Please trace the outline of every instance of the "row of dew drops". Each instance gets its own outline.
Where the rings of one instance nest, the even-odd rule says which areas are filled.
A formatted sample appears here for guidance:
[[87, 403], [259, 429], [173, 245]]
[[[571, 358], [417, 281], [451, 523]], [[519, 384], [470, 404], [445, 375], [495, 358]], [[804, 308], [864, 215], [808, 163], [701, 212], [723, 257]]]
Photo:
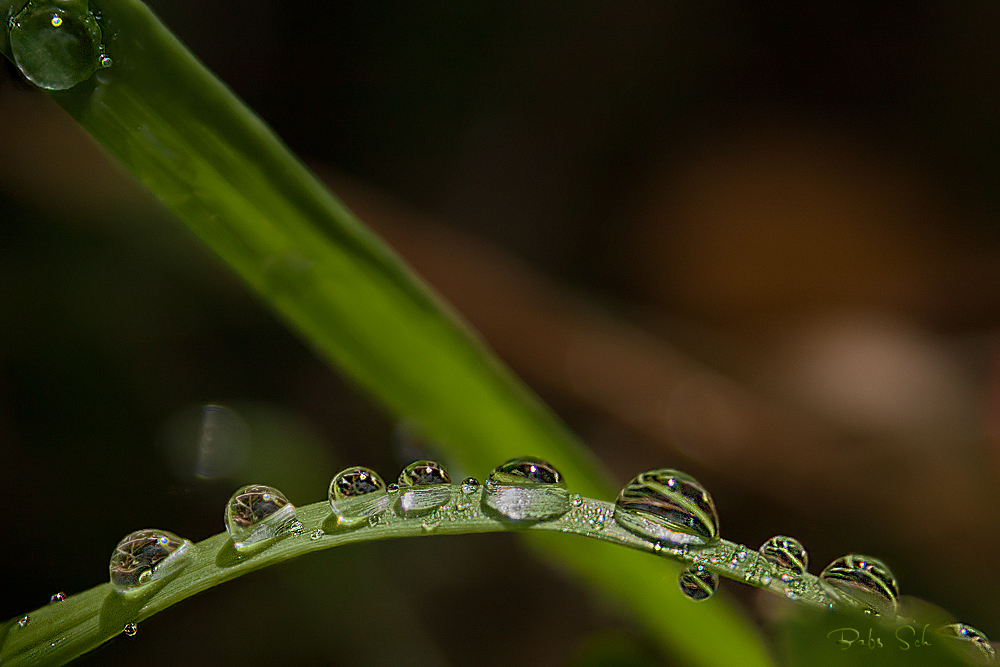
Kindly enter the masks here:
[[[656, 552], [665, 547], [689, 551], [708, 548], [719, 541], [719, 519], [712, 497], [694, 478], [678, 470], [660, 469], [640, 474], [623, 488], [615, 502], [614, 519], [624, 529], [652, 543]], [[441, 464], [425, 460], [405, 466], [396, 483], [387, 485], [375, 471], [364, 467], [349, 467], [333, 477], [329, 487], [329, 504], [338, 526], [349, 529], [378, 524], [378, 517], [389, 511], [404, 518], [422, 517], [447, 504], [453, 496], [450, 476]], [[571, 497], [561, 474], [550, 464], [537, 458], [523, 457], [506, 461], [491, 472], [482, 486], [481, 507], [485, 513], [516, 527], [559, 518], [583, 502], [578, 495]], [[197, 547], [189, 541], [164, 530], [145, 529], [131, 533], [116, 546], [110, 561], [110, 581], [122, 595], [136, 595], [151, 583], [174, 574], [193, 558]], [[302, 524], [295, 518], [295, 507], [274, 487], [251, 484], [236, 491], [225, 507], [225, 525], [236, 549], [243, 552], [258, 549], [283, 536], [302, 533]], [[895, 615], [899, 593], [894, 575], [881, 560], [852, 553], [832, 561], [819, 575], [820, 584], [872, 614]], [[793, 537], [775, 536], [758, 549], [766, 561], [784, 570], [780, 580], [788, 582], [807, 571], [808, 555], [802, 544]], [[996, 652], [985, 635], [967, 624], [955, 623], [940, 627], [941, 634], [953, 638], [978, 661], [994, 662]], [[706, 600], [719, 588], [719, 577], [701, 564], [684, 569], [678, 578], [681, 592], [692, 600]], [[479, 481], [471, 477], [461, 483], [461, 494], [467, 498], [480, 491]], [[317, 540], [325, 533], [317, 528], [309, 537]], [[125, 634], [136, 634], [136, 625], [128, 624]], [[59, 592], [51, 601], [58, 602], [66, 597]], [[31, 620], [27, 616], [21, 619], [22, 628]]]

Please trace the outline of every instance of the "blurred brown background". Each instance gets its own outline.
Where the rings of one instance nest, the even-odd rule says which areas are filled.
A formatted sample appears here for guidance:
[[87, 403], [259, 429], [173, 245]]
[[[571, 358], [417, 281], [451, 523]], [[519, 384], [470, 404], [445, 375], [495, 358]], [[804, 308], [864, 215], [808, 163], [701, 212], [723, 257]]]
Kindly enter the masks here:
[[[999, 7], [992, 2], [842, 4], [700, 2], [433, 4], [214, 2], [152, 2], [167, 24], [446, 297], [599, 454], [621, 483], [648, 467], [681, 467], [701, 479], [718, 501], [724, 537], [755, 546], [774, 533], [795, 534], [810, 549], [814, 573], [843, 552], [870, 552], [892, 564], [904, 592], [928, 599], [993, 636], [1000, 636], [997, 478], [1000, 459], [1000, 238]], [[132, 529], [156, 525], [197, 540], [220, 530], [223, 501], [243, 481], [272, 482], [300, 504], [322, 499], [327, 479], [340, 467], [361, 462], [391, 477], [415, 450], [390, 418], [327, 370], [184, 231], [103, 158], [58, 109], [8, 67], [0, 88], [0, 448], [7, 510], [0, 617], [9, 617], [101, 581], [112, 545]], [[195, 660], [233, 665], [248, 640], [260, 662], [294, 653], [303, 664], [342, 664], [343, 636], [364, 638], [369, 622], [342, 607], [368, 607], [394, 629], [381, 662], [454, 663], [522, 633], [548, 637], [538, 659], [585, 664], [588, 647], [603, 637], [635, 660], [663, 661], [622, 610], [575, 587], [498, 537], [370, 545], [323, 555], [214, 590], [144, 625], [138, 647], [121, 638], [88, 659], [99, 665], [165, 646]], [[195, 478], [186, 444], [197, 440], [200, 404], [228, 404], [245, 420], [247, 454], [239, 467], [210, 481]], [[427, 593], [475, 610], [488, 595], [504, 618], [453, 611], [427, 616]], [[526, 580], [546, 603], [531, 606], [506, 589]], [[756, 619], [767, 616], [750, 590], [730, 585]], [[266, 623], [272, 623], [275, 647], [258, 647]], [[234, 608], [250, 612], [250, 627], [226, 616]], [[487, 568], [499, 551], [509, 562]]]

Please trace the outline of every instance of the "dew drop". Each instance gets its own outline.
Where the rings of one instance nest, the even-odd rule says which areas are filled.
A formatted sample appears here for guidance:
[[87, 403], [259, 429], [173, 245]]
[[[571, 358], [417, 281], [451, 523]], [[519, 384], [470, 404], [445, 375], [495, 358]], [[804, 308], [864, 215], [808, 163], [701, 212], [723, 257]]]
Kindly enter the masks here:
[[821, 580], [855, 601], [880, 613], [895, 613], [897, 600], [899, 593], [898, 586], [893, 575], [887, 566], [880, 560], [859, 554], [849, 554], [830, 563], [822, 572], [820, 576]]
[[423, 460], [408, 464], [399, 475], [398, 484], [401, 492], [398, 503], [400, 513], [406, 517], [425, 514], [446, 504], [451, 499], [451, 480], [446, 470], [438, 462]]
[[30, 0], [9, 22], [8, 40], [17, 66], [27, 79], [39, 87], [50, 90], [68, 89], [89, 78], [100, 65], [102, 33], [94, 14], [86, 9], [86, 3], [68, 3], [55, 0]]
[[149, 529], [134, 532], [125, 537], [116, 547], [112, 555], [109, 567], [111, 582], [120, 593], [136, 592], [149, 583], [166, 577], [185, 565], [193, 555], [194, 547], [189, 541], [166, 531]]
[[295, 516], [295, 508], [280, 491], [272, 487], [263, 485], [247, 485], [235, 492], [226, 505], [225, 516], [225, 526], [237, 550], [253, 549], [281, 535], [292, 531], [297, 523]]
[[335, 475], [331, 482], [328, 495], [331, 508], [339, 525], [350, 527], [359, 526], [371, 520], [378, 521], [377, 515], [386, 510], [390, 502], [385, 483], [377, 473], [365, 467], [353, 467], [344, 470]]
[[324, 536], [325, 532], [321, 529], [316, 529], [310, 533], [310, 540], [314, 541], [318, 540]]
[[718, 539], [719, 533], [719, 522], [717, 512], [710, 495], [695, 479], [684, 473], [669, 469], [661, 469], [642, 473], [624, 487], [616, 500], [615, 519], [623, 528], [644, 538], [654, 541], [686, 546], [704, 546]]
[[50, 603], [56, 603], [64, 601], [67, 597], [65, 593], [60, 591], [50, 596]]
[[697, 565], [683, 570], [679, 576], [678, 582], [681, 592], [687, 597], [696, 601], [706, 600], [717, 591], [719, 584], [718, 576], [701, 565]]
[[135, 622], [130, 622], [123, 627], [123, 633], [127, 636], [132, 637], [136, 635], [138, 631], [138, 626]]
[[583, 499], [581, 494], [571, 494], [570, 499], [570, 505], [573, 507], [579, 507], [583, 505]]
[[29, 624], [31, 619], [29, 615], [25, 615], [19, 619], [17, 623], [20, 628], [24, 628]]
[[478, 491], [480, 487], [480, 482], [474, 477], [467, 477], [462, 482], [461, 487], [463, 494], [470, 495]]
[[760, 547], [759, 551], [767, 561], [777, 566], [789, 569], [798, 574], [802, 574], [806, 572], [808, 565], [808, 553], [801, 543], [793, 537], [779, 535], [769, 539]]
[[996, 659], [996, 651], [986, 636], [982, 632], [971, 626], [961, 623], [953, 623], [940, 628], [938, 632], [949, 639], [955, 641], [963, 654], [975, 664], [992, 664]]
[[548, 462], [532, 457], [522, 457], [508, 460], [493, 470], [489, 475], [484, 486], [483, 505], [489, 511], [511, 521], [534, 522], [554, 519], [569, 511], [569, 495], [561, 474]]

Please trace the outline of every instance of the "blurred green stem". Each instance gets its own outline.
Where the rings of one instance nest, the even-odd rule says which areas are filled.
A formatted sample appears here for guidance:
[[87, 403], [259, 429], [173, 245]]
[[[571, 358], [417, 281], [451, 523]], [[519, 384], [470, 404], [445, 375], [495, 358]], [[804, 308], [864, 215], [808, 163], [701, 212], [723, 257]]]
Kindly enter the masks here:
[[[68, 90], [50, 95], [231, 267], [307, 341], [394, 412], [414, 422], [454, 460], [480, 475], [510, 456], [529, 454], [551, 460], [578, 493], [607, 500], [615, 492], [600, 464], [547, 408], [523, 386], [406, 266], [329, 193], [252, 112], [194, 58], [140, 1], [104, 0], [90, 4], [100, 15], [106, 52], [115, 64]], [[722, 604], [689, 612], [690, 603], [675, 593], [675, 570], [639, 565], [626, 557], [581, 547], [562, 557], [587, 579], [625, 599], [672, 651], [699, 665], [770, 664], [749, 622]], [[0, 0], [0, 16], [7, 19], [24, 3]], [[1, 45], [8, 58], [12, 55], [5, 36]]]

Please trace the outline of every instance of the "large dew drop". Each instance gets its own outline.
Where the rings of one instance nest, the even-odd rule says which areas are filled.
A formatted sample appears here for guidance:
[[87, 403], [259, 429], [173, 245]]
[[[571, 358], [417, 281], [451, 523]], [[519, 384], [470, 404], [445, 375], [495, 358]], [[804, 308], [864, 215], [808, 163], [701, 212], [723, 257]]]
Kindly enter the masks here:
[[670, 469], [661, 469], [642, 473], [623, 488], [616, 501], [615, 520], [625, 529], [644, 538], [657, 542], [680, 546], [704, 546], [716, 541], [719, 535], [719, 519], [711, 496], [695, 479], [684, 473]]
[[701, 601], [709, 598], [717, 591], [719, 584], [719, 577], [701, 565], [696, 565], [683, 570], [679, 576], [678, 582], [681, 592], [687, 597], [696, 601]]
[[400, 495], [398, 503], [400, 513], [407, 517], [425, 514], [446, 504], [451, 499], [451, 479], [447, 472], [440, 464], [433, 461], [423, 460], [412, 463], [404, 468], [399, 477], [398, 484]]
[[973, 664], [993, 664], [996, 659], [996, 651], [985, 634], [971, 626], [961, 623], [954, 623], [941, 627], [937, 632], [951, 640], [958, 642], [957, 647]]
[[120, 593], [138, 592], [146, 585], [166, 577], [187, 564], [192, 556], [195, 547], [189, 541], [166, 531], [151, 529], [147, 529], [134, 532], [125, 537], [116, 547], [112, 555], [109, 568], [111, 582]]
[[31, 0], [10, 20], [8, 38], [15, 62], [26, 78], [39, 87], [51, 90], [68, 89], [91, 77], [97, 69], [110, 64], [110, 59], [105, 57], [102, 48], [102, 32], [94, 15], [88, 8], [86, 0], [55, 0], [43, 1]]
[[802, 544], [796, 538], [778, 535], [769, 539], [760, 547], [759, 551], [765, 559], [777, 566], [789, 569], [800, 575], [806, 572], [808, 565], [808, 553]]
[[338, 525], [349, 527], [358, 526], [368, 521], [370, 517], [377, 516], [387, 509], [390, 502], [385, 483], [377, 473], [365, 467], [352, 467], [340, 472], [332, 479], [329, 489], [329, 500], [332, 511], [337, 518]]
[[486, 479], [482, 501], [486, 510], [507, 520], [522, 522], [537, 522], [558, 518], [569, 510], [569, 494], [561, 474], [548, 462], [532, 457], [522, 457], [508, 460], [493, 470]]
[[255, 548], [283, 534], [287, 534], [295, 523], [295, 507], [277, 490], [270, 486], [258, 485], [249, 485], [238, 490], [227, 503], [225, 513], [225, 526], [237, 550], [246, 550]]
[[822, 572], [820, 576], [821, 580], [860, 604], [881, 614], [895, 613], [899, 592], [897, 582], [886, 564], [877, 559], [859, 554], [849, 554], [830, 563]]

